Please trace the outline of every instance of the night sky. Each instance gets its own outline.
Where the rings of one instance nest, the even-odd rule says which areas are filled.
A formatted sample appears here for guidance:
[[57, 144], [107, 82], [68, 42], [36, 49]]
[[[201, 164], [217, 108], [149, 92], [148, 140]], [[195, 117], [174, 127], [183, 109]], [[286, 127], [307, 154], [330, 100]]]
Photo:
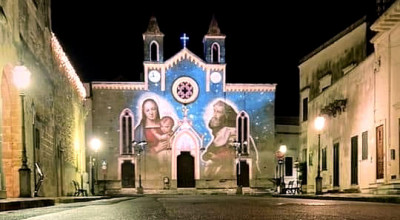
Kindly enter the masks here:
[[237, 1], [228, 5], [207, 1], [195, 1], [176, 3], [165, 3], [159, 4], [154, 1], [135, 3], [128, 1], [69, 0], [52, 0], [52, 30], [57, 37], [82, 81], [140, 81], [143, 70], [143, 42], [142, 35], [146, 30], [151, 15], [156, 16], [160, 29], [164, 34], [164, 61], [183, 49], [179, 37], [185, 32], [190, 39], [186, 47], [204, 60], [202, 39], [207, 32], [212, 16], [216, 17], [222, 33], [226, 34], [227, 83], [277, 83], [276, 100], [276, 116], [297, 116], [299, 111], [299, 73], [298, 68], [299, 60], [328, 40], [361, 18], [374, 7], [374, 0], [342, 0], [274, 1]]

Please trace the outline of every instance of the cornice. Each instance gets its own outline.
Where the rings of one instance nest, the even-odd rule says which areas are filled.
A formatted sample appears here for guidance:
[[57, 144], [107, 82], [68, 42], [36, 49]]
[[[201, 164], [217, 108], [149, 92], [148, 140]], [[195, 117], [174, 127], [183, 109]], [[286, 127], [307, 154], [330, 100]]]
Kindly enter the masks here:
[[146, 90], [145, 87], [145, 83], [143, 82], [92, 82], [92, 89], [99, 89], [118, 90]]
[[276, 89], [276, 85], [278, 84], [237, 84], [227, 83], [225, 87], [225, 91], [230, 92], [274, 92]]

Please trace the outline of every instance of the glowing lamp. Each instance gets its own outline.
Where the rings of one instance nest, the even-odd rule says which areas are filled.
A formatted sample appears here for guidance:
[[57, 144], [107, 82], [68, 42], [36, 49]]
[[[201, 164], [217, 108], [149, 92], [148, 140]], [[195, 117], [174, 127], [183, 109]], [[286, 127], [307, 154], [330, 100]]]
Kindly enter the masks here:
[[91, 148], [96, 152], [98, 151], [101, 145], [101, 141], [99, 139], [95, 138], [93, 138], [90, 143]]
[[285, 145], [281, 145], [279, 149], [280, 152], [284, 154], [287, 152], [287, 146]]
[[28, 87], [30, 83], [30, 79], [31, 73], [28, 69], [28, 68], [22, 65], [17, 65], [19, 66], [15, 66], [13, 70], [13, 79], [14, 83], [19, 90], [24, 89]]
[[315, 119], [314, 123], [314, 127], [315, 125], [316, 130], [321, 131], [323, 129], [325, 122], [325, 118], [321, 116], [319, 116]]

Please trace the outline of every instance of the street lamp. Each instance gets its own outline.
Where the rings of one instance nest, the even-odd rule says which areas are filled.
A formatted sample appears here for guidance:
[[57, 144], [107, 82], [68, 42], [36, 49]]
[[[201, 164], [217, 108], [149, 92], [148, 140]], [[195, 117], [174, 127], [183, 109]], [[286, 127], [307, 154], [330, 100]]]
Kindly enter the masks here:
[[[91, 154], [90, 156], [91, 174], [91, 191], [92, 195], [95, 195], [95, 191], [94, 186], [95, 188], [95, 182], [97, 179], [97, 162], [96, 162], [98, 151], [101, 145], [101, 141], [99, 139], [95, 138], [94, 138], [90, 141], [90, 145], [92, 149], [95, 153], [95, 157], [94, 158]], [[95, 163], [96, 165], [96, 171], [95, 170]], [[95, 173], [96, 173], [96, 177], [95, 178]]]
[[285, 145], [280, 145], [279, 149], [280, 155], [280, 159], [279, 157], [278, 163], [280, 166], [280, 174], [281, 178], [280, 185], [280, 193], [283, 194], [286, 192], [283, 190], [285, 187], [284, 177], [285, 173], [283, 167], [285, 166], [283, 166], [286, 150], [287, 152], [287, 146]]
[[237, 141], [235, 141], [231, 144], [235, 149], [236, 153], [237, 151], [238, 159], [237, 177], [237, 189], [236, 194], [242, 194], [242, 187], [241, 170], [241, 154], [242, 152], [241, 147], [241, 143]]
[[319, 116], [315, 119], [314, 124], [315, 128], [318, 132], [318, 161], [317, 170], [316, 185], [316, 189], [315, 194], [318, 195], [322, 194], [322, 178], [320, 175], [320, 133], [324, 127], [325, 122], [325, 118], [321, 116]]
[[140, 142], [133, 141], [132, 143], [134, 147], [134, 151], [138, 158], [139, 174], [139, 186], [137, 188], [137, 193], [139, 194], [143, 194], [143, 190], [141, 178], [141, 169], [142, 165], [141, 162], [142, 152], [144, 152], [145, 148], [145, 147], [147, 143], [146, 141], [138, 141]]
[[25, 89], [29, 86], [31, 73], [26, 67], [22, 65], [14, 66], [13, 73], [13, 80], [16, 86], [20, 92], [21, 101], [22, 123], [22, 131], [21, 129], [22, 137], [22, 164], [19, 170], [20, 186], [20, 197], [31, 197], [31, 183], [30, 185], [31, 180], [30, 175], [31, 175], [31, 171], [27, 164], [26, 141], [25, 135], [25, 131], [24, 100], [25, 95], [24, 93]]

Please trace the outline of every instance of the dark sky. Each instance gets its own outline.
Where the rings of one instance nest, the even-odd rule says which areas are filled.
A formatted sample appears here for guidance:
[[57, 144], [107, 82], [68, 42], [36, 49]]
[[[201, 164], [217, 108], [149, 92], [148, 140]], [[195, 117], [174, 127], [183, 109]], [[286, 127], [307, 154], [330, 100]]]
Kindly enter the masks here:
[[207, 32], [213, 14], [215, 15], [222, 33], [226, 34], [227, 83], [277, 83], [276, 100], [276, 116], [297, 116], [299, 107], [299, 77], [298, 64], [300, 59], [365, 15], [368, 8], [374, 7], [375, 0], [337, 0], [277, 1], [247, 1], [239, 0], [228, 5], [211, 1], [190, 1], [178, 3], [158, 3], [154, 1], [139, 2], [134, 1], [62, 0], [52, 0], [52, 28], [82, 81], [139, 81], [143, 70], [143, 43], [142, 34], [146, 29], [151, 15], [155, 15], [161, 30], [164, 34], [164, 61], [179, 52], [182, 47], [179, 38], [184, 32], [189, 36], [188, 49], [204, 59], [202, 39]]

